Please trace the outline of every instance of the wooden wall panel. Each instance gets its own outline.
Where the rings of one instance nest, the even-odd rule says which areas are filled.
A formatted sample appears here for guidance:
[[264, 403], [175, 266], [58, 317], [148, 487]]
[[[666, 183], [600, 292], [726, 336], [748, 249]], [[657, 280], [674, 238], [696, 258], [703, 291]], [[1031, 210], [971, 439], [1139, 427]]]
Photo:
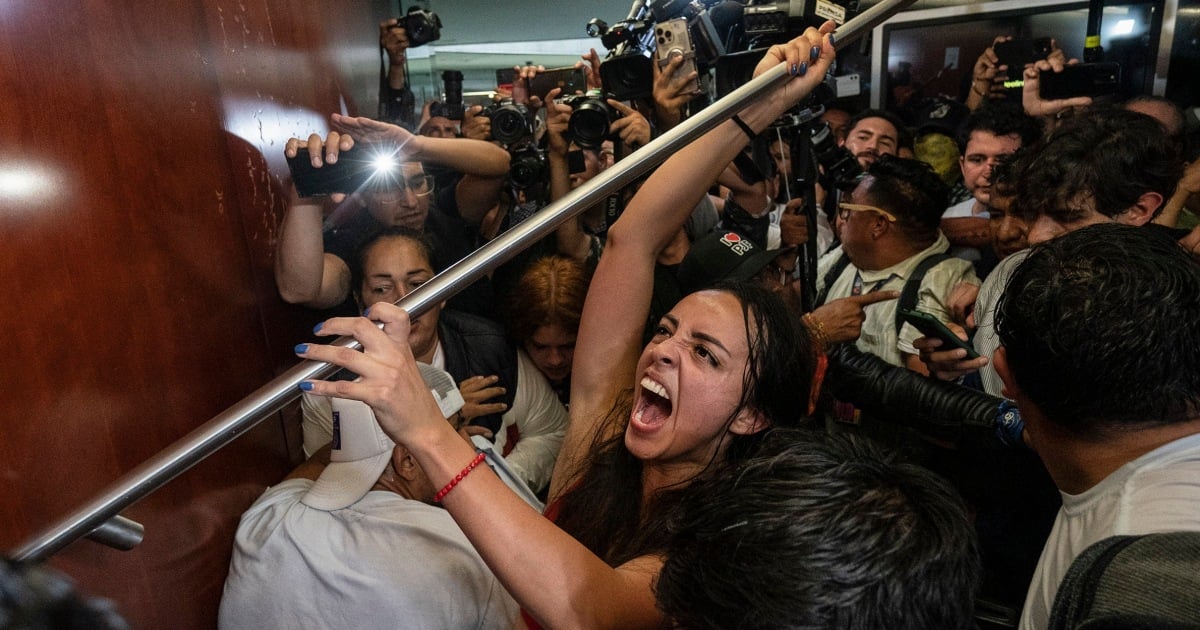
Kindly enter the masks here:
[[[389, 2], [246, 0], [92, 0], [70, 3], [0, 0], [0, 324], [6, 332], [0, 410], [0, 546], [7, 551], [77, 507], [112, 481], [295, 363], [290, 347], [308, 335], [316, 315], [279, 301], [270, 271], [277, 226], [284, 208], [282, 144], [288, 136], [323, 130], [329, 111], [372, 114], [378, 77], [377, 26]], [[212, 628], [237, 518], [266, 485], [277, 480], [298, 458], [294, 428], [281, 413], [124, 513], [147, 526], [145, 543], [131, 552], [117, 552], [86, 540], [72, 544], [52, 564], [76, 578], [82, 591], [112, 598], [135, 627]]]

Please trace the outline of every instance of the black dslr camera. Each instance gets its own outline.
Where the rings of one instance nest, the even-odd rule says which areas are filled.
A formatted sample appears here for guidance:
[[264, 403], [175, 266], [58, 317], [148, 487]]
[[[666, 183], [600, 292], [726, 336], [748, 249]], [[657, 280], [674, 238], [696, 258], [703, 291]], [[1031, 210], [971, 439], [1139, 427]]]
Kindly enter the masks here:
[[621, 113], [609, 105], [603, 96], [593, 93], [592, 94], [574, 95], [561, 100], [573, 108], [568, 124], [567, 132], [570, 139], [581, 148], [590, 149], [599, 149], [604, 141], [611, 136], [611, 124], [621, 117]]
[[822, 123], [813, 127], [811, 137], [813, 152], [818, 162], [824, 169], [824, 174], [822, 182], [827, 188], [835, 188], [843, 190], [853, 189], [858, 183], [864, 173], [858, 161], [850, 151], [843, 146], [838, 145], [829, 123]]
[[437, 14], [414, 6], [409, 8], [408, 13], [397, 22], [405, 29], [409, 43], [410, 48], [424, 45], [439, 39], [442, 24]]
[[491, 120], [491, 134], [493, 139], [507, 146], [515, 145], [531, 138], [534, 132], [532, 117], [528, 109], [525, 105], [513, 103], [510, 98], [500, 103], [486, 108], [480, 114], [487, 117]]
[[548, 161], [545, 151], [530, 143], [524, 143], [520, 146], [510, 149], [511, 162], [508, 177], [510, 185], [519, 190], [526, 190], [549, 180], [549, 170]]
[[463, 98], [463, 73], [455, 70], [447, 70], [442, 73], [445, 96], [445, 102], [433, 102], [430, 107], [430, 117], [444, 117], [451, 120], [462, 121], [465, 109]]

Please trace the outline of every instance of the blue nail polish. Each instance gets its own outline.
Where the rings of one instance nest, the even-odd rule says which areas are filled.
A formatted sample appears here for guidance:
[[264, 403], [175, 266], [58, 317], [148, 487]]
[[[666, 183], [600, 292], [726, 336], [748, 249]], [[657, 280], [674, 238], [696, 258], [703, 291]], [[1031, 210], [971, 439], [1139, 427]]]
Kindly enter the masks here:
[[297, 344], [294, 348], [294, 352], [297, 354], [303, 354], [307, 352], [309, 347], [308, 343]]
[[830, 32], [829, 37], [829, 38], [831, 46], [836, 44], [835, 34], [831, 33]]
[[813, 46], [810, 51], [810, 59], [815, 62], [820, 56], [821, 50], [821, 46]]
[[311, 391], [313, 388], [313, 383], [307, 381], [303, 381], [299, 384], [299, 388], [303, 391]]
[[315, 334], [319, 333], [323, 326], [323, 322], [319, 322], [321, 323], [316, 324], [313, 329], [313, 333]]
[[365, 317], [369, 317], [370, 307], [368, 307], [362, 311], [362, 316]]
[[798, 67], [796, 64], [792, 64], [790, 68], [790, 74], [795, 77], [798, 73]]
[[808, 62], [801, 62], [799, 66], [799, 70], [798, 75], [803, 77], [806, 73], [808, 68]]

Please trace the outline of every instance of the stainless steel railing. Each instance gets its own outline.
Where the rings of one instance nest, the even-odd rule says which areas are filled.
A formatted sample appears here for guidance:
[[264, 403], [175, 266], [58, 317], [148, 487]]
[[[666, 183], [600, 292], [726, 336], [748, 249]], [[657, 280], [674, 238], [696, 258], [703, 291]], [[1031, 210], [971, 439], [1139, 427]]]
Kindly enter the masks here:
[[[49, 557], [83, 535], [103, 543], [127, 549], [140, 542], [140, 525], [120, 516], [119, 512], [162, 486], [229, 443], [299, 396], [298, 386], [302, 381], [327, 377], [337, 371], [337, 365], [306, 360], [272, 380], [113, 482], [85, 505], [43, 530], [9, 554], [17, 560], [36, 561]], [[628, 185], [699, 136], [743, 109], [746, 105], [789, 77], [782, 63], [720, 99], [537, 214], [509, 230], [449, 268], [397, 303], [417, 317], [432, 305], [447, 299], [535, 242], [552, 233], [563, 222]], [[916, 0], [883, 0], [837, 29], [836, 46], [842, 48]], [[358, 343], [345, 336], [334, 342], [338, 346], [358, 349]]]

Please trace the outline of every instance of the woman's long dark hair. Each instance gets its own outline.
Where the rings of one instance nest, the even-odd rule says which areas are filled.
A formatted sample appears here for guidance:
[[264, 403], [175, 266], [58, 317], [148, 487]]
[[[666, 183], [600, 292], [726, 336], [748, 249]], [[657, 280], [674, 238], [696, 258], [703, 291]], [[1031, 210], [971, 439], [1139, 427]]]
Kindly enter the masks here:
[[[664, 548], [667, 537], [667, 523], [687, 483], [658, 492], [641, 511], [643, 463], [624, 447], [624, 430], [628, 423], [634, 397], [631, 389], [621, 393], [593, 439], [592, 456], [571, 488], [563, 495], [556, 523], [613, 567]], [[805, 422], [816, 354], [810, 337], [796, 315], [772, 291], [748, 282], [720, 283], [713, 289], [733, 295], [742, 306], [749, 353], [741, 400], [726, 422], [726, 429], [743, 409], [752, 409], [762, 414], [771, 427], [797, 427]], [[725, 430], [719, 439], [728, 441], [719, 460], [715, 458], [699, 475], [718, 474], [730, 464], [752, 456], [766, 431], [738, 436]], [[616, 426], [621, 430], [610, 433], [607, 429]]]

